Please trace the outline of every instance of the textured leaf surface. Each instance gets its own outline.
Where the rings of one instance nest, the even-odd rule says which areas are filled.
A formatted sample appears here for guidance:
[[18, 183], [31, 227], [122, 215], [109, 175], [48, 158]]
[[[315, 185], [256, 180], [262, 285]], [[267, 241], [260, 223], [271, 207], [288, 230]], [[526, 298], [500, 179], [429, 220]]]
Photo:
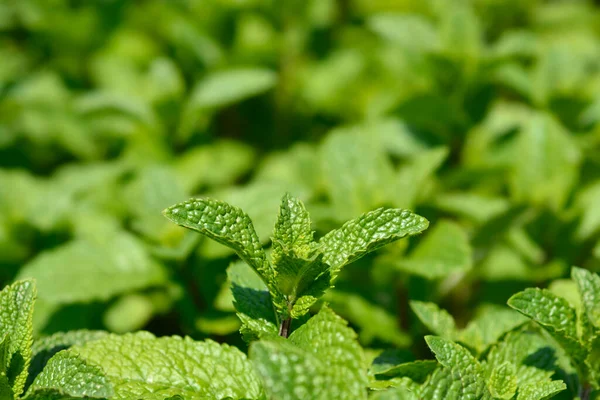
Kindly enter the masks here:
[[425, 379], [428, 376], [436, 369], [438, 365], [436, 361], [432, 360], [418, 360], [397, 365], [377, 373], [377, 377], [384, 377], [388, 378], [397, 377], [406, 377], [415, 382], [422, 383]]
[[548, 290], [544, 289], [535, 289], [529, 288], [522, 292], [513, 295], [508, 301], [509, 306], [529, 317], [544, 327], [577, 362], [581, 362], [585, 355], [585, 350], [579, 342], [577, 338], [576, 312], [565, 299], [557, 296]]
[[551, 382], [535, 383], [526, 385], [519, 389], [517, 400], [543, 400], [549, 398], [558, 393], [566, 389], [565, 383], [561, 381], [549, 381]]
[[6, 376], [14, 394], [20, 395], [24, 387], [27, 377], [27, 372], [31, 359], [33, 305], [36, 295], [36, 288], [31, 280], [18, 281], [2, 290], [0, 294], [0, 335], [5, 337], [3, 355], [0, 359], [4, 360], [5, 364], [1, 366], [2, 371], [6, 371]]
[[596, 328], [600, 329], [600, 276], [581, 268], [573, 267], [572, 270], [572, 277], [578, 287], [580, 293], [584, 308], [589, 320]]
[[255, 231], [250, 217], [239, 208], [214, 199], [192, 199], [185, 202], [177, 204], [166, 209], [164, 215], [177, 224], [196, 231], [210, 238], [231, 248], [247, 263], [256, 270], [267, 284], [273, 283], [275, 275], [268, 261], [259, 239]]
[[327, 399], [337, 398], [342, 399], [365, 399], [368, 381], [366, 371], [366, 362], [361, 348], [356, 339], [356, 334], [346, 326], [346, 322], [325, 306], [319, 313], [292, 333], [287, 341], [282, 340], [257, 342], [251, 346], [251, 357], [264, 381], [267, 392], [271, 398], [284, 399], [300, 399], [304, 398]]
[[318, 249], [323, 255], [323, 261], [331, 266], [332, 275], [334, 279], [337, 272], [345, 265], [385, 245], [409, 235], [415, 235], [427, 229], [429, 223], [426, 219], [407, 210], [379, 208], [347, 222], [340, 228], [332, 231], [322, 237], [318, 244]]
[[68, 351], [61, 351], [49, 360], [44, 370], [36, 378], [29, 389], [27, 393], [26, 399], [39, 399], [71, 397], [100, 398], [111, 398], [114, 394], [112, 386], [102, 369], [96, 365], [90, 364], [83, 359], [78, 354]]
[[411, 301], [410, 306], [420, 320], [432, 333], [449, 339], [454, 338], [457, 332], [454, 319], [447, 311], [440, 308], [434, 303], [415, 301]]
[[401, 269], [411, 273], [431, 279], [439, 278], [458, 271], [465, 271], [470, 269], [472, 265], [472, 251], [466, 233], [458, 224], [448, 221], [440, 221], [424, 237], [419, 243], [417, 247], [408, 257], [401, 260], [398, 265]]
[[[280, 207], [277, 221], [276, 222], [272, 239], [273, 245], [273, 252], [272, 257], [274, 261], [278, 259], [278, 254], [284, 250], [292, 251], [296, 256], [306, 258], [309, 254], [310, 250], [310, 245], [313, 240], [313, 232], [311, 229], [311, 222], [309, 214], [304, 205], [299, 199], [293, 197], [287, 192], [283, 197]], [[279, 274], [284, 271], [278, 271]]]
[[235, 348], [225, 345], [220, 345], [212, 341], [196, 342], [189, 338], [171, 337], [157, 338], [146, 332], [120, 336], [114, 335], [79, 346], [73, 346], [70, 351], [74, 351], [89, 364], [99, 367], [104, 371], [115, 391], [115, 398], [120, 399], [134, 398], [139, 399], [161, 399], [169, 396], [180, 395], [187, 399], [214, 398], [257, 398], [261, 396], [260, 383], [245, 355]]
[[429, 380], [425, 383], [422, 394], [423, 398], [439, 399], [443, 398], [454, 399], [486, 399], [491, 398], [486, 388], [482, 367], [476, 359], [470, 354], [468, 350], [450, 340], [434, 336], [426, 336], [425, 340], [435, 355], [437, 360], [444, 368], [436, 370]]
[[498, 366], [492, 370], [488, 383], [488, 387], [491, 395], [495, 398], [504, 399], [511, 399], [517, 391], [517, 382], [516, 369], [513, 364], [507, 362]]
[[76, 240], [55, 249], [43, 253], [21, 269], [19, 278], [36, 278], [40, 299], [53, 304], [63, 304], [87, 302], [98, 300], [104, 301], [124, 292], [165, 284], [166, 273], [162, 266], [151, 258], [137, 238], [126, 233], [116, 233], [110, 238], [96, 242], [84, 240]]
[[34, 341], [32, 348], [32, 359], [29, 367], [28, 384], [30, 384], [33, 380], [44, 368], [50, 358], [60, 351], [68, 348], [74, 345], [80, 345], [90, 341], [97, 340], [105, 337], [108, 333], [104, 331], [98, 331], [80, 330], [78, 331], [62, 332]]
[[597, 389], [600, 389], [600, 336], [595, 336], [592, 340], [589, 345], [589, 352], [585, 361], [587, 367], [590, 375], [590, 384]]

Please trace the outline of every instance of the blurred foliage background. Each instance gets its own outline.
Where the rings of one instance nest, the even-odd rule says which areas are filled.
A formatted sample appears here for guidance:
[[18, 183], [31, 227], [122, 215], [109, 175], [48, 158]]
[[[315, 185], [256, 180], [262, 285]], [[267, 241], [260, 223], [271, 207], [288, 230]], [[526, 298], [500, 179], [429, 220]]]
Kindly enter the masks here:
[[37, 278], [39, 290], [35, 321], [38, 336], [75, 328], [106, 329], [120, 333], [144, 328], [159, 334], [186, 334], [197, 338], [210, 337], [242, 346], [227, 280], [227, 268], [235, 258], [227, 248], [171, 224], [161, 214], [162, 208], [196, 195], [213, 196], [241, 207], [252, 217], [261, 238], [267, 246], [281, 197], [286, 190], [306, 201], [318, 236], [365, 211], [381, 206], [410, 208], [430, 219], [431, 227], [424, 235], [389, 247], [346, 268], [326, 301], [358, 331], [362, 345], [373, 348], [422, 346], [424, 329], [408, 306], [408, 300], [432, 301], [449, 310], [477, 349], [498, 338], [478, 330], [478, 321], [510, 312], [504, 305], [511, 293], [536, 284], [564, 294], [573, 289], [565, 279], [572, 264], [600, 271], [600, 8], [591, 1], [483, 0], [1, 0], [0, 5], [0, 285], [25, 277]]

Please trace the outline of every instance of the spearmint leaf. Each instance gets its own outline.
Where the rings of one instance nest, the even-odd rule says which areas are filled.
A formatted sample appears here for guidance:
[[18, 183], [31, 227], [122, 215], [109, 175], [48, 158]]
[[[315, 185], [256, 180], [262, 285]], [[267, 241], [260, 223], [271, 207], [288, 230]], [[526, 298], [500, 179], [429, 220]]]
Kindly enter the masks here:
[[5, 372], [8, 381], [15, 396], [19, 396], [22, 392], [27, 378], [29, 364], [31, 360], [33, 306], [36, 296], [36, 290], [34, 282], [30, 280], [23, 280], [6, 287], [0, 293], [0, 335], [5, 336], [5, 351], [3, 357], [5, 364], [1, 366], [1, 370]]
[[387, 390], [375, 392], [376, 393], [368, 398], [371, 400], [419, 400], [418, 395], [414, 392], [406, 388], [398, 387], [394, 387]]
[[112, 334], [102, 339], [87, 343], [82, 346], [74, 346], [67, 352], [74, 352], [89, 364], [101, 368], [112, 385], [117, 399], [163, 399], [170, 396], [180, 395], [184, 398], [225, 398], [230, 397], [234, 399], [260, 398], [262, 394], [260, 383], [245, 355], [235, 348], [225, 344], [221, 345], [209, 340], [197, 342], [189, 338], [173, 337], [164, 337], [158, 338], [147, 332], [119, 336]]
[[437, 362], [433, 360], [418, 360], [397, 365], [388, 369], [381, 371], [376, 374], [376, 378], [383, 378], [406, 377], [417, 383], [422, 383], [438, 366]]
[[515, 366], [511, 363], [505, 362], [492, 370], [491, 375], [488, 382], [488, 386], [490, 393], [494, 398], [505, 399], [507, 400], [513, 397], [517, 390], [517, 379]]
[[293, 332], [287, 340], [262, 341], [253, 343], [250, 349], [251, 358], [263, 380], [269, 398], [286, 399], [302, 399], [306, 398], [323, 399], [366, 399], [368, 382], [366, 370], [366, 362], [362, 349], [356, 340], [356, 333], [346, 326], [346, 322], [325, 306], [319, 313]]
[[275, 281], [275, 273], [268, 261], [259, 239], [255, 231], [250, 217], [239, 208], [218, 200], [208, 199], [192, 199], [175, 205], [168, 208], [163, 212], [166, 217], [178, 225], [194, 230], [222, 244], [231, 248], [249, 265], [260, 275], [267, 285], [272, 285]]
[[90, 341], [97, 340], [105, 337], [109, 332], [101, 331], [77, 330], [79, 331], [60, 332], [44, 338], [34, 341], [32, 348], [32, 359], [29, 368], [29, 373], [27, 381], [29, 386], [37, 375], [43, 370], [49, 360], [57, 353], [74, 345], [80, 345]]
[[600, 336], [595, 336], [589, 344], [589, 352], [585, 361], [587, 367], [591, 378], [591, 383], [596, 389], [600, 389]]
[[455, 337], [457, 333], [457, 331], [454, 319], [447, 311], [440, 308], [435, 304], [430, 302], [410, 301], [410, 306], [422, 323], [432, 332], [444, 338], [451, 339]]
[[440, 221], [419, 243], [415, 250], [406, 258], [399, 261], [398, 266], [401, 270], [430, 279], [434, 279], [443, 277], [455, 272], [462, 272], [471, 269], [472, 265], [472, 252], [466, 232], [456, 223], [449, 221]]
[[517, 330], [509, 333], [503, 341], [492, 347], [487, 359], [490, 370], [497, 368], [506, 363], [516, 366], [516, 371], [517, 383], [519, 387], [532, 383], [548, 380], [555, 372], [557, 358], [556, 351], [552, 346], [548, 339], [537, 332], [524, 330]]
[[89, 363], [77, 354], [69, 351], [61, 351], [51, 358], [42, 372], [36, 377], [28, 391], [24, 399], [31, 400], [38, 400], [58, 398], [62, 399], [77, 398], [112, 398], [114, 394], [113, 388], [108, 378], [100, 367]]
[[304, 205], [299, 199], [292, 197], [288, 192], [283, 196], [279, 212], [278, 218], [276, 222], [272, 239], [273, 245], [273, 259], [277, 259], [277, 254], [284, 249], [290, 250], [300, 257], [307, 257], [311, 249], [310, 245], [313, 241], [313, 232], [311, 229], [311, 222], [309, 214]]
[[98, 241], [92, 241], [81, 239], [72, 241], [55, 249], [44, 252], [22, 268], [18, 278], [36, 278], [40, 300], [53, 304], [65, 304], [89, 302], [98, 300], [105, 301], [115, 296], [126, 292], [165, 284], [167, 277], [162, 265], [149, 256], [142, 243], [134, 236], [124, 232], [116, 232], [111, 236]]
[[573, 267], [572, 270], [572, 277], [578, 287], [584, 307], [586, 313], [590, 322], [597, 328], [600, 329], [600, 276], [581, 268]]
[[436, 370], [424, 385], [423, 390], [421, 394], [422, 398], [433, 399], [492, 399], [486, 388], [482, 367], [476, 359], [471, 355], [467, 349], [449, 340], [440, 337], [432, 336], [426, 336], [425, 339], [428, 345], [435, 355], [437, 360], [444, 367]]
[[508, 301], [508, 305], [535, 321], [547, 330], [573, 359], [577, 363], [581, 362], [585, 356], [585, 351], [578, 339], [576, 322], [577, 318], [575, 309], [570, 306], [568, 302], [564, 299], [555, 295], [547, 289], [528, 288], [524, 291], [513, 295]]
[[231, 290], [233, 295], [235, 308], [242, 323], [240, 330], [244, 337], [248, 341], [253, 340], [263, 336], [273, 336], [278, 334], [277, 321], [271, 300], [271, 296], [265, 284], [252, 268], [243, 262], [237, 262], [230, 265], [227, 271], [228, 276], [231, 283]]
[[341, 228], [331, 231], [320, 239], [317, 250], [323, 254], [323, 261], [330, 265], [333, 280], [342, 267], [383, 246], [409, 235], [415, 235], [427, 229], [429, 222], [424, 218], [407, 210], [379, 208], [347, 222]]
[[542, 400], [547, 399], [564, 390], [566, 390], [566, 384], [562, 381], [552, 381], [548, 382], [541, 382], [533, 383], [526, 385], [519, 389], [517, 400]]
[[247, 98], [255, 96], [270, 89], [276, 84], [277, 78], [276, 74], [270, 70], [257, 68], [240, 69], [216, 72], [208, 76], [199, 82], [193, 90], [189, 100], [189, 107], [193, 109], [206, 109], [223, 107]]

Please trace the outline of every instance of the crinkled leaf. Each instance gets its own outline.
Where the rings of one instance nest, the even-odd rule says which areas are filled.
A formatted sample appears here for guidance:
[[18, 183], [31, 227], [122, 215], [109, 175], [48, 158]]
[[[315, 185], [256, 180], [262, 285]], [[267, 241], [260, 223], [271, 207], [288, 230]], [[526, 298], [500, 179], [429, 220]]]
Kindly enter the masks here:
[[493, 369], [489, 378], [488, 385], [491, 394], [494, 398], [505, 399], [511, 399], [517, 391], [517, 382], [516, 369], [514, 365], [508, 362], [506, 362]]
[[241, 331], [245, 339], [249, 341], [263, 336], [276, 335], [278, 331], [276, 318], [271, 300], [271, 296], [265, 284], [252, 268], [243, 262], [237, 262], [230, 265], [227, 271], [229, 279], [231, 283], [231, 290], [233, 295], [235, 308], [242, 323]]
[[34, 282], [30, 280], [22, 280], [4, 288], [0, 293], [0, 333], [4, 338], [3, 353], [2, 358], [5, 364], [0, 369], [6, 376], [14, 395], [19, 396], [23, 390], [27, 377], [29, 365], [31, 361], [32, 351], [33, 305], [36, 297], [36, 288]]
[[316, 399], [366, 399], [367, 378], [365, 361], [362, 349], [356, 340], [356, 334], [346, 326], [346, 322], [324, 306], [319, 313], [293, 332], [288, 340], [266, 341], [255, 342], [250, 349], [251, 357], [265, 384], [265, 388], [270, 398], [285, 399], [301, 399], [309, 397]]
[[398, 264], [399, 268], [410, 273], [432, 279], [444, 277], [455, 272], [461, 272], [469, 270], [472, 266], [472, 252], [466, 232], [456, 223], [449, 221], [439, 221], [432, 230], [425, 235], [416, 248], [408, 257], [400, 260]]
[[543, 327], [558, 341], [568, 354], [572, 356], [576, 363], [580, 363], [585, 356], [585, 350], [577, 339], [577, 318], [575, 309], [570, 306], [568, 302], [564, 299], [555, 295], [547, 289], [528, 288], [524, 291], [513, 295], [508, 301], [509, 306], [522, 313], [538, 323]]
[[393, 387], [383, 391], [374, 392], [374, 394], [368, 397], [371, 400], [419, 400], [418, 394], [406, 388], [400, 387]]
[[596, 328], [600, 329], [600, 276], [581, 268], [573, 267], [572, 270], [572, 277], [578, 287], [584, 308], [589, 320]]
[[120, 399], [134, 398], [139, 399], [161, 399], [176, 395], [191, 399], [210, 398], [259, 398], [262, 392], [259, 380], [246, 356], [237, 349], [225, 344], [221, 345], [209, 340], [198, 343], [189, 338], [173, 337], [157, 338], [146, 331], [122, 336], [110, 335], [100, 340], [89, 342], [81, 346], [73, 346], [69, 351], [77, 354], [89, 364], [101, 368], [114, 388], [115, 398]]
[[411, 301], [410, 306], [420, 320], [431, 332], [448, 339], [456, 337], [457, 331], [454, 319], [447, 311], [440, 308], [435, 304], [417, 301]]
[[35, 379], [29, 389], [25, 398], [29, 400], [61, 398], [112, 398], [114, 394], [113, 387], [101, 367], [88, 362], [81, 357], [76, 353], [68, 351], [61, 351], [51, 358], [44, 369]]
[[356, 260], [368, 253], [376, 250], [390, 243], [409, 235], [415, 235], [428, 228], [429, 222], [424, 218], [407, 210], [379, 208], [347, 222], [341, 228], [328, 232], [318, 243], [318, 251], [323, 254], [323, 261], [331, 266], [332, 279], [334, 279], [338, 272], [343, 266]]
[[[278, 218], [276, 222], [272, 239], [273, 245], [273, 252], [272, 257], [274, 265], [278, 265], [276, 261], [279, 257], [279, 253], [285, 250], [293, 252], [296, 256], [305, 258], [308, 257], [311, 249], [310, 246], [313, 240], [313, 232], [311, 228], [311, 222], [309, 214], [304, 205], [299, 199], [293, 197], [287, 192], [282, 199], [279, 211]], [[278, 270], [278, 275], [284, 272]]]
[[586, 358], [585, 362], [590, 375], [590, 382], [596, 389], [600, 389], [600, 336], [595, 336], [591, 341], [588, 346], [589, 352]]
[[541, 382], [531, 383], [519, 388], [517, 400], [542, 400], [547, 399], [560, 392], [566, 389], [566, 384], [562, 381], [549, 381], [547, 382]]
[[97, 242], [88, 241], [83, 239], [72, 241], [55, 249], [44, 252], [22, 268], [19, 274], [19, 278], [36, 278], [40, 299], [53, 304], [65, 304], [108, 300], [116, 295], [126, 292], [164, 284], [167, 278], [165, 269], [149, 256], [142, 244], [135, 236], [122, 232], [117, 232], [110, 237]]
[[196, 231], [222, 244], [231, 248], [260, 275], [267, 285], [273, 285], [275, 278], [275, 274], [271, 266], [266, 259], [266, 256], [259, 239], [255, 231], [250, 217], [239, 208], [218, 200], [210, 199], [193, 199], [175, 205], [164, 210], [164, 215], [169, 219], [179, 225]]
[[87, 342], [100, 339], [108, 335], [108, 332], [102, 331], [78, 330], [79, 331], [60, 332], [44, 338], [34, 341], [32, 348], [32, 359], [29, 367], [28, 386], [44, 368], [48, 361], [57, 353], [74, 345], [80, 345]]

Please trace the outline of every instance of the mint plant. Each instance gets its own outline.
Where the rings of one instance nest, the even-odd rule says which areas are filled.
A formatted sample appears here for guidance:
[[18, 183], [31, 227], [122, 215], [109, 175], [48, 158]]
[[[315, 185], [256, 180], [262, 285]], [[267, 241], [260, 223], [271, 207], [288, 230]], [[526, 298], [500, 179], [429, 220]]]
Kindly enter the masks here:
[[[276, 325], [280, 336], [289, 337], [292, 321], [303, 317], [309, 309], [334, 283], [340, 271], [344, 266], [381, 247], [406, 236], [418, 234], [427, 229], [429, 223], [426, 219], [407, 210], [379, 208], [347, 222], [341, 227], [328, 233], [318, 241], [314, 241], [310, 217], [303, 203], [287, 193], [282, 199], [272, 238], [270, 261], [255, 231], [250, 217], [240, 209], [221, 201], [210, 199], [193, 199], [170, 207], [164, 211], [164, 215], [175, 223], [198, 232], [233, 249], [244, 262], [260, 277], [268, 292], [268, 298], [264, 299], [271, 307], [263, 305], [260, 314], [248, 309], [253, 307], [249, 302], [256, 301], [234, 289], [236, 306], [243, 322], [242, 331], [248, 335], [253, 334], [259, 337], [266, 333], [273, 333]], [[244, 287], [234, 279], [233, 286]]]

